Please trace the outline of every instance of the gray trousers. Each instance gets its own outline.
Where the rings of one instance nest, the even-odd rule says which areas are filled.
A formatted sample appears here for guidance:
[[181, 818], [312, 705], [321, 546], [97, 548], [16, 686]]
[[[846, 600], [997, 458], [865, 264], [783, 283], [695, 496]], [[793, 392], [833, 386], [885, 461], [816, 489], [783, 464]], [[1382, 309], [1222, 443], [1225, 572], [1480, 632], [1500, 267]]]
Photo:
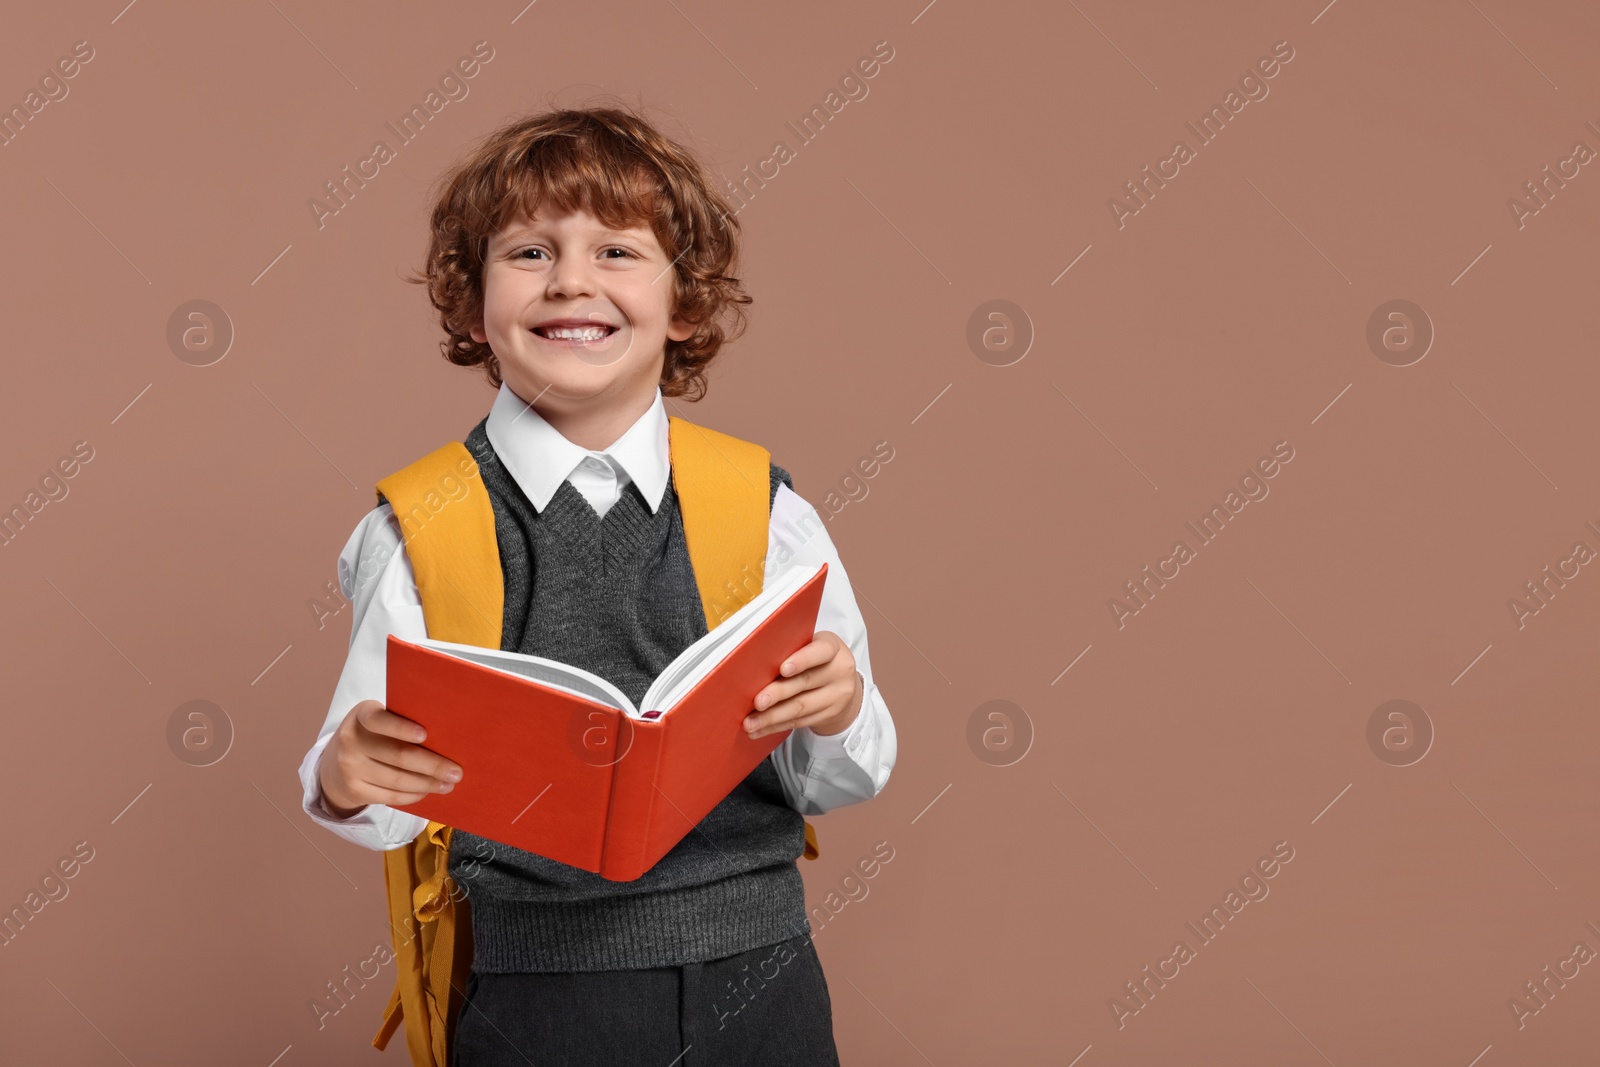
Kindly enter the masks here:
[[832, 1030], [831, 999], [818, 957], [808, 935], [801, 935], [721, 959], [670, 967], [590, 972], [532, 973], [471, 973], [452, 1048], [454, 1067], [739, 1067], [839, 1067]]

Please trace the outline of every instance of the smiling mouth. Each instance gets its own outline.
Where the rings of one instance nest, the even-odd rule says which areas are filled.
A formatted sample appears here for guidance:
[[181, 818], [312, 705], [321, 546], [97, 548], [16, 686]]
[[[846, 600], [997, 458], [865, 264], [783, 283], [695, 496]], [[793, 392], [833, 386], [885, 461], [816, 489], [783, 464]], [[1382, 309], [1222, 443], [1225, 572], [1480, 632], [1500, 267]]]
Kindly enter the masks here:
[[544, 339], [557, 342], [586, 344], [599, 342], [604, 340], [619, 329], [608, 324], [597, 324], [589, 326], [535, 326], [532, 332]]

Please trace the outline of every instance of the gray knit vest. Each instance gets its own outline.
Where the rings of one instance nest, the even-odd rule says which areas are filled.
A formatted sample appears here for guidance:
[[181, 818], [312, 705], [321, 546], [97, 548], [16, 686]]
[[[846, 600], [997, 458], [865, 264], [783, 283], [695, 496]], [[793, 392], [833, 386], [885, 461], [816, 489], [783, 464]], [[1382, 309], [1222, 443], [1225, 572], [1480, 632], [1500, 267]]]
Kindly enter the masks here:
[[[616, 970], [669, 966], [720, 958], [810, 932], [798, 860], [804, 849], [804, 820], [788, 802], [772, 761], [766, 759], [645, 875], [625, 883], [472, 834], [453, 831], [449, 871], [470, 902], [475, 970], [494, 973]], [[465, 438], [490, 495], [504, 584], [503, 650], [539, 655], [582, 667], [612, 682], [637, 704], [658, 673], [708, 629], [671, 479], [655, 514], [632, 481], [602, 519], [570, 481], [564, 481], [542, 512], [536, 510], [495, 453], [485, 432], [486, 418]], [[793, 488], [789, 473], [771, 464], [769, 507], [780, 482]]]

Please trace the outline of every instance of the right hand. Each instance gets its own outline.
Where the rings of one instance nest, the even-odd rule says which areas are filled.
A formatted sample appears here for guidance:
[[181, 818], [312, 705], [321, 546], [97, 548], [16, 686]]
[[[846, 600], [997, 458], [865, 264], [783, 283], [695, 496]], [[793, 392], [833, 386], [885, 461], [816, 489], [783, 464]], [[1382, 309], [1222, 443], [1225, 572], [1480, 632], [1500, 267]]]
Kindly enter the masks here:
[[421, 746], [426, 733], [418, 723], [390, 711], [378, 700], [365, 700], [353, 707], [333, 734], [318, 762], [318, 777], [325, 809], [336, 818], [349, 818], [370, 804], [396, 805], [414, 803], [432, 793], [448, 793], [464, 774], [461, 766]]

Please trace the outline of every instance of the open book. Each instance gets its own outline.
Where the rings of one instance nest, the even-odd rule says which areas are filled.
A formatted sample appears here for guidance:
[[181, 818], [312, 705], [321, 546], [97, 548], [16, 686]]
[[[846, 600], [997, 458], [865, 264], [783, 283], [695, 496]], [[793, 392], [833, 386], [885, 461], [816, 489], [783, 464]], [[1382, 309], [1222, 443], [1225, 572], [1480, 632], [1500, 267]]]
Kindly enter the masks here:
[[784, 731], [751, 740], [742, 726], [757, 693], [778, 678], [781, 662], [812, 641], [827, 570], [827, 563], [791, 567], [748, 603], [677, 656], [651, 684], [637, 709], [615, 685], [582, 668], [541, 657], [431, 639], [409, 642], [390, 634], [387, 640], [387, 707], [421, 724], [429, 735], [425, 746], [463, 766], [463, 780], [448, 794], [431, 794], [402, 810], [617, 880], [633, 880], [649, 870], [789, 735]]
[[420, 640], [417, 645], [515, 675], [606, 705], [637, 719], [655, 719], [669, 711], [758, 627], [813, 576], [826, 570], [825, 564], [794, 566], [721, 624], [685, 649], [656, 677], [642, 698], [643, 710], [635, 707], [625, 694], [605, 679], [584, 669], [544, 657], [429, 639]]

